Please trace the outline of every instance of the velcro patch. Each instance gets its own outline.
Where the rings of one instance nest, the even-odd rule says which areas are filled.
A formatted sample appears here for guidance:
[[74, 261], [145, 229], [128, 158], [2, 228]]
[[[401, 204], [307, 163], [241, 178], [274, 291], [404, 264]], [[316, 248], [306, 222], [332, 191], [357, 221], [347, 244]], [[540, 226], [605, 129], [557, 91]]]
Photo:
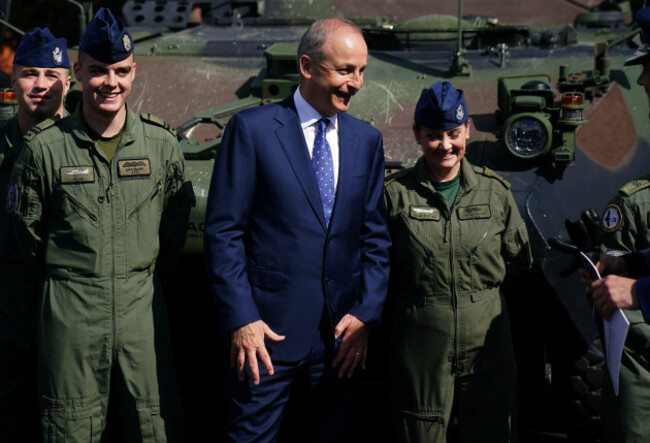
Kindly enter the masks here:
[[605, 209], [603, 216], [602, 222], [603, 228], [605, 232], [612, 232], [617, 230], [621, 225], [623, 219], [621, 210], [618, 206], [614, 204], [609, 204]]
[[60, 167], [60, 179], [61, 183], [92, 183], [95, 181], [94, 170], [93, 166], [70, 166], [66, 167]]
[[475, 205], [463, 207], [459, 207], [457, 210], [458, 220], [482, 219], [487, 219], [491, 217], [491, 213], [490, 206], [486, 204], [478, 204], [480, 205]]
[[432, 208], [427, 206], [410, 206], [409, 214], [411, 218], [422, 220], [429, 220], [438, 221], [441, 219], [441, 215], [440, 211], [436, 208]]
[[119, 160], [117, 164], [117, 170], [119, 177], [138, 177], [147, 176], [151, 175], [151, 166], [150, 159], [146, 157], [140, 158], [135, 158]]

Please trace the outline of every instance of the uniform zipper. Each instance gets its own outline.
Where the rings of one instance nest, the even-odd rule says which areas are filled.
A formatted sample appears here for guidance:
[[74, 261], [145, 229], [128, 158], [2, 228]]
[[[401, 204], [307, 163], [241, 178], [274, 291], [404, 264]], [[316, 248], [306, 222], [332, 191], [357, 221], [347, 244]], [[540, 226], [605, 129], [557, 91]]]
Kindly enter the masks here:
[[456, 205], [466, 194], [461, 187], [455, 200], [446, 214], [448, 230], [446, 228], [445, 237], [449, 236], [449, 249], [450, 265], [451, 279], [452, 301], [452, 308], [454, 315], [454, 332], [453, 347], [454, 353], [452, 361], [452, 370], [455, 374], [458, 370], [458, 363], [460, 350], [459, 347], [459, 318], [458, 301], [456, 286], [455, 268], [454, 264], [455, 260], [453, 234], [451, 221], [453, 210]]
[[93, 213], [88, 209], [80, 202], [61, 186], [59, 186], [59, 188], [63, 193], [66, 199], [67, 199], [86, 214], [94, 221], [98, 221], [98, 216]]
[[[113, 348], [112, 350], [113, 358], [117, 358], [118, 349], [117, 334], [116, 283], [116, 263], [115, 244], [117, 236], [116, 235], [115, 228], [116, 224], [114, 220], [115, 215], [113, 207], [109, 205], [108, 209], [111, 219], [111, 246], [112, 268], [111, 276], [112, 296], [112, 305], [111, 309], [113, 318], [112, 319], [112, 336]], [[113, 167], [120, 146], [119, 145], [108, 164], [108, 173], [109, 183], [106, 192], [107, 203], [111, 204], [111, 195], [114, 187], [113, 180]]]
[[129, 218], [133, 217], [142, 207], [156, 196], [160, 190], [162, 186], [162, 181], [159, 180], [156, 184], [153, 189], [145, 199], [130, 213]]

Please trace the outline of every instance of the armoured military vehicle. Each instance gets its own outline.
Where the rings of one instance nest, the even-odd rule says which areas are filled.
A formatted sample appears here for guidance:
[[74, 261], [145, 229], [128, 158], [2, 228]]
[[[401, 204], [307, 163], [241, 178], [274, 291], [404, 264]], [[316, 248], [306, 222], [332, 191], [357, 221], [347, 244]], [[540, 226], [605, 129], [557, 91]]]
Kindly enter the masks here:
[[[449, 80], [465, 92], [472, 121], [471, 143], [467, 155], [475, 164], [493, 168], [508, 180], [531, 236], [535, 265], [527, 282], [506, 286], [519, 366], [519, 426], [523, 441], [542, 441], [540, 435], [568, 434], [573, 441], [598, 441], [602, 435], [600, 387], [602, 355], [592, 344], [597, 337], [589, 304], [577, 277], [569, 273], [575, 257], [549, 247], [551, 237], [570, 242], [564, 221], [591, 206], [600, 210], [622, 184], [646, 173], [650, 158], [650, 126], [646, 96], [634, 83], [640, 71], [638, 66], [623, 68], [623, 61], [640, 42], [632, 18], [641, 2], [581, 0], [545, 1], [543, 10], [530, 10], [540, 3], [525, 0], [445, 2], [420, 0], [347, 2], [340, 0], [184, 1], [128, 0], [119, 6], [136, 42], [137, 85], [129, 101], [135, 111], [156, 113], [177, 128], [199, 202], [191, 217], [185, 254], [174, 289], [168, 291], [190, 442], [212, 431], [222, 412], [218, 339], [209, 292], [205, 280], [202, 251], [205, 207], [214, 156], [227, 118], [239, 110], [282, 99], [293, 91], [299, 81], [295, 61], [296, 44], [309, 22], [336, 13], [355, 20], [363, 30], [370, 52], [364, 87], [353, 100], [350, 112], [383, 131], [387, 166], [393, 170], [420, 156], [411, 131], [413, 110], [421, 90], [438, 80]], [[389, 423], [381, 360], [383, 344], [380, 337], [374, 340], [374, 355], [359, 399], [364, 440], [385, 441]]]

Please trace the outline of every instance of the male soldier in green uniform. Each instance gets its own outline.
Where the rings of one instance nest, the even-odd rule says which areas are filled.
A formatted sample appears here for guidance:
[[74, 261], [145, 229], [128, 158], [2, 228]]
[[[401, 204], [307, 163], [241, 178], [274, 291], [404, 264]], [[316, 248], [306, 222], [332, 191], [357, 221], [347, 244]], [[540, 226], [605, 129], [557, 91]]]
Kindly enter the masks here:
[[16, 94], [18, 105], [18, 114], [8, 120], [0, 121], [0, 209], [0, 283], [0, 378], [0, 442], [35, 441], [38, 431], [38, 413], [36, 386], [36, 289], [33, 276], [22, 263], [8, 213], [4, 210], [7, 187], [11, 171], [21, 146], [22, 137], [28, 129], [48, 118], [64, 116], [63, 99], [70, 86], [69, 63], [65, 38], [56, 39], [47, 28], [37, 28], [23, 36], [14, 57], [12, 77], [12, 86]]
[[[606, 382], [604, 392], [608, 429], [611, 442], [650, 442], [650, 326], [645, 321], [640, 310], [626, 310], [625, 314], [630, 322], [630, 326], [622, 356], [619, 379], [619, 396], [614, 395], [611, 384]], [[650, 174], [623, 186], [608, 204], [603, 215], [603, 224], [602, 249], [618, 255], [650, 247]], [[636, 82], [645, 88], [646, 93], [650, 92], [650, 8], [643, 8], [636, 15], [643, 32], [643, 46], [630, 58], [626, 60], [625, 65], [643, 64], [644, 70]]]
[[175, 385], [169, 333], [160, 279], [168, 275], [173, 259], [181, 254], [189, 212], [194, 199], [190, 182], [186, 178], [184, 160], [173, 131], [161, 120], [133, 113], [126, 104], [135, 74], [132, 37], [108, 10], [101, 7], [80, 38], [80, 50], [74, 73], [82, 85], [82, 104], [70, 117], [38, 125], [25, 136], [25, 146], [15, 165], [9, 187], [7, 206], [13, 215], [17, 238], [22, 251], [45, 278], [39, 308], [38, 367], [44, 442], [68, 440], [99, 443], [106, 425], [107, 402], [114, 403], [120, 441], [164, 442], [178, 440], [180, 411]]

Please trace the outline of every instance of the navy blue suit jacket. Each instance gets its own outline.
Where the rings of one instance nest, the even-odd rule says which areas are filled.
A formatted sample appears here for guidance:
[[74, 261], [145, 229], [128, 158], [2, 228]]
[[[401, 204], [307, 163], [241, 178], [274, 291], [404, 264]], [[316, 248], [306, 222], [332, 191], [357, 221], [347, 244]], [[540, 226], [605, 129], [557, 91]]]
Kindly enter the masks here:
[[278, 334], [287, 336], [283, 342], [265, 341], [272, 358], [284, 361], [296, 361], [305, 357], [317, 331], [325, 307], [332, 330], [343, 316], [349, 313], [370, 325], [378, 323], [385, 295], [388, 277], [388, 252], [390, 241], [386, 225], [383, 195], [384, 160], [382, 137], [378, 130], [344, 113], [339, 114], [340, 169], [334, 207], [328, 230], [325, 224], [317, 183], [292, 96], [281, 102], [242, 111], [231, 118], [225, 130], [221, 147], [216, 157], [207, 206], [205, 242], [210, 281], [215, 297], [221, 330], [229, 331], [260, 319]]

